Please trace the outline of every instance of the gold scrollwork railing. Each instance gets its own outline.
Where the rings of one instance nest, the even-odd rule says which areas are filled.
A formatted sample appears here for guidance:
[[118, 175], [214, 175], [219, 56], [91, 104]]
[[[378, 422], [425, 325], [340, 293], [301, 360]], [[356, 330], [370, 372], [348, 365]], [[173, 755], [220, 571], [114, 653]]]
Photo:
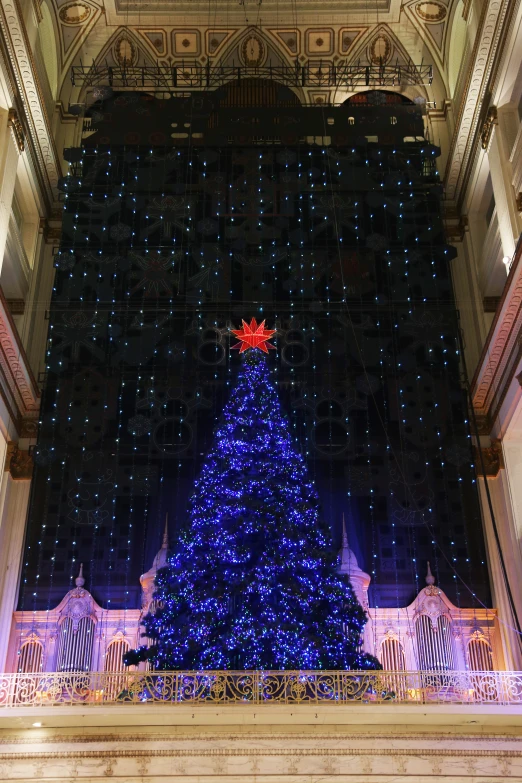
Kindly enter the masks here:
[[151, 703], [164, 705], [245, 704], [329, 704], [333, 705], [386, 703], [391, 704], [471, 704], [522, 705], [522, 672], [465, 672], [461, 671], [401, 672], [379, 671], [364, 672], [348, 671], [191, 671], [160, 672], [127, 671], [123, 672], [20, 673], [0, 675], [0, 708], [34, 706], [125, 704]]

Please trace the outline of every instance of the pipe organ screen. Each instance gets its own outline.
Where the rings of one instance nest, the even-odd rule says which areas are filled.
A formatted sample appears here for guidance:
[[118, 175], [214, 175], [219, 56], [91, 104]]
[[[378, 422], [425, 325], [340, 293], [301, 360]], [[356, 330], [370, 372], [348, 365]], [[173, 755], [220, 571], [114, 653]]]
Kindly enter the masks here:
[[86, 617], [80, 619], [76, 631], [72, 618], [66, 617], [60, 625], [56, 671], [70, 672], [77, 671], [90, 671], [91, 663], [95, 624], [92, 618]]
[[113, 672], [123, 671], [125, 668], [123, 662], [123, 656], [129, 649], [129, 643], [123, 639], [118, 639], [113, 641], [108, 645], [105, 658], [104, 671]]
[[451, 629], [451, 623], [447, 617], [442, 615], [437, 618], [436, 628], [434, 627], [431, 618], [426, 615], [420, 615], [415, 622], [418, 654], [418, 664], [420, 669], [425, 671], [438, 670], [452, 670], [456, 669], [455, 654]]
[[483, 639], [473, 639], [469, 642], [468, 649], [469, 668], [474, 671], [490, 671], [494, 669], [491, 647], [487, 641]]
[[[129, 649], [129, 643], [123, 639], [116, 639], [109, 643], [106, 652], [104, 670], [112, 673], [123, 672], [126, 668], [123, 664], [123, 656]], [[109, 696], [109, 698], [115, 698], [126, 688], [126, 679], [123, 674], [109, 677], [105, 685], [105, 691]]]
[[399, 640], [391, 638], [393, 639], [385, 639], [382, 644], [381, 651], [381, 663], [385, 671], [405, 671], [405, 659], [403, 647]]
[[29, 641], [21, 646], [19, 653], [17, 668], [18, 673], [25, 673], [38, 672], [42, 670], [43, 647], [41, 643], [37, 641]]

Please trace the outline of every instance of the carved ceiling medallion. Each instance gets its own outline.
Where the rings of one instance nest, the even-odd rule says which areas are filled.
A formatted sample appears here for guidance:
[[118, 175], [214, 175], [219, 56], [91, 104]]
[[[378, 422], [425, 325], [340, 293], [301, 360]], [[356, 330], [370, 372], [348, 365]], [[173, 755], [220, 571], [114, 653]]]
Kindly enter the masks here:
[[415, 9], [418, 16], [427, 23], [438, 23], [442, 21], [446, 18], [447, 12], [445, 6], [435, 0], [424, 0], [416, 4]]
[[135, 65], [137, 54], [137, 48], [133, 42], [129, 38], [123, 35], [114, 43], [114, 55], [115, 59], [121, 67], [128, 65]]
[[391, 55], [392, 50], [392, 46], [389, 38], [383, 34], [379, 34], [371, 43], [369, 49], [369, 55], [372, 63], [384, 63], [388, 61]]
[[60, 19], [64, 24], [73, 26], [81, 24], [87, 20], [91, 14], [91, 8], [86, 4], [79, 2], [73, 2], [62, 7], [59, 12]]
[[266, 48], [262, 40], [256, 34], [251, 34], [246, 37], [241, 46], [241, 54], [244, 62], [247, 67], [258, 67], [262, 65], [266, 56]]

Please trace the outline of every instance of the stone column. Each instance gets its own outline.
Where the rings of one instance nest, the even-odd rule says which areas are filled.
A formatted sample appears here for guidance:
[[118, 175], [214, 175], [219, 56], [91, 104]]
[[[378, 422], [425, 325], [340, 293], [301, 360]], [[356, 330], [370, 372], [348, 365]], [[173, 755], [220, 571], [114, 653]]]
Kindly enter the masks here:
[[20, 450], [13, 444], [9, 444], [2, 482], [0, 498], [0, 661], [0, 672], [5, 670], [13, 613], [17, 603], [25, 533], [32, 469], [32, 461], [28, 452]]
[[[519, 587], [522, 582], [522, 560], [520, 552], [520, 531], [512, 501], [510, 488], [517, 484], [522, 501], [522, 471], [517, 480], [516, 475], [511, 475], [509, 479], [507, 474], [513, 467], [512, 448], [504, 442], [504, 458], [506, 462], [507, 472], [501, 461], [491, 468], [491, 461], [486, 463], [487, 480], [504, 560], [513, 598], [520, 622], [522, 618], [522, 596]], [[522, 670], [522, 647], [516, 631], [516, 625], [512, 612], [501, 566], [488, 503], [484, 478], [479, 476], [478, 484], [483, 517], [492, 593], [493, 606], [497, 608], [505, 661], [507, 670]]]
[[19, 155], [23, 147], [23, 139], [19, 123], [14, 110], [0, 109], [0, 271], [2, 266], [7, 238], [9, 222], [16, 179]]

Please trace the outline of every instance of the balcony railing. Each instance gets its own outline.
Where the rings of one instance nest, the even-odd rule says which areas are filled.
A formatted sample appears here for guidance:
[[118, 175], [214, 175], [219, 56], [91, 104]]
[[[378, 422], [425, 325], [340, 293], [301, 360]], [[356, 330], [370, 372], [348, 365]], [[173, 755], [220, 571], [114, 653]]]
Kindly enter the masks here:
[[92, 672], [9, 674], [0, 675], [0, 708], [19, 707], [99, 706], [109, 704], [202, 705], [278, 704], [307, 705], [398, 704], [420, 705], [441, 704], [522, 705], [522, 672], [472, 672], [450, 671], [415, 672], [295, 671], [215, 671], [135, 672]]
[[433, 66], [428, 64], [349, 64], [342, 62], [321, 61], [294, 66], [268, 66], [259, 67], [202, 65], [196, 62], [178, 63], [173, 65], [137, 66], [126, 64], [120, 67], [101, 63], [88, 66], [74, 65], [71, 69], [71, 81], [74, 86], [109, 86], [113, 88], [153, 88], [170, 91], [200, 89], [215, 89], [231, 82], [239, 82], [247, 78], [267, 79], [293, 87], [339, 87], [349, 89], [375, 87], [390, 87], [404, 85], [431, 85], [433, 78]]

